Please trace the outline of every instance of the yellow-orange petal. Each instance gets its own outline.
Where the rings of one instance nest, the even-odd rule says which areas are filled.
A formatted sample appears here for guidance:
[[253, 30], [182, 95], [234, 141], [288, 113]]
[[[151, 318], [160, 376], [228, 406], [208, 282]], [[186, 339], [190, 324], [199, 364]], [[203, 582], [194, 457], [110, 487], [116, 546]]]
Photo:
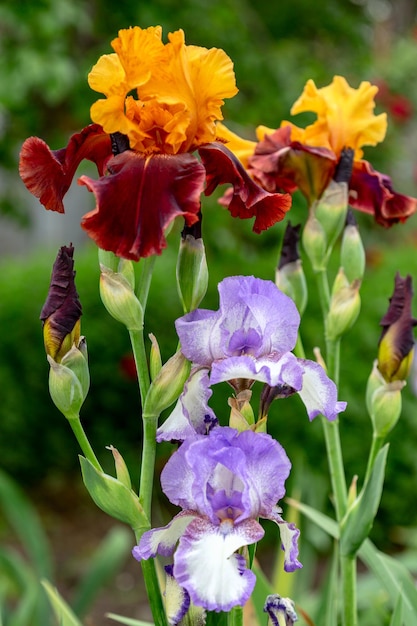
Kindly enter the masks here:
[[94, 90], [107, 96], [110, 96], [119, 93], [126, 93], [125, 77], [125, 72], [117, 55], [113, 53], [101, 56], [88, 75], [88, 85]]
[[246, 169], [248, 168], [248, 160], [254, 153], [257, 143], [256, 141], [247, 140], [234, 133], [219, 121], [216, 125], [216, 140], [220, 141], [225, 144], [230, 151], [235, 155]]
[[124, 96], [112, 96], [106, 99], [100, 99], [91, 105], [90, 112], [91, 119], [102, 127], [105, 132], [109, 134], [119, 132], [128, 135], [135, 126], [128, 119], [124, 113]]
[[232, 61], [223, 50], [215, 48], [207, 49], [195, 46], [187, 46], [186, 51], [198, 118], [196, 136], [196, 145], [214, 140], [215, 136], [215, 128], [214, 121], [223, 119], [221, 108], [224, 103], [224, 99], [233, 97], [238, 91], [236, 84]]
[[[335, 76], [330, 84], [318, 90], [313, 80], [307, 81], [303, 92], [291, 109], [292, 114], [308, 111], [316, 112], [318, 126], [311, 125], [310, 132], [310, 138], [323, 131], [327, 126], [328, 141], [332, 150], [339, 156], [343, 148], [349, 147], [355, 150], [355, 160], [359, 159], [362, 155], [361, 147], [365, 145], [375, 145], [383, 140], [386, 134], [387, 122], [386, 114], [374, 115], [375, 104], [374, 99], [378, 89], [367, 81], [363, 81], [357, 89], [350, 87], [345, 78], [340, 76]], [[318, 145], [317, 140], [314, 145]]]
[[126, 76], [126, 80], [129, 86], [129, 90], [144, 84], [149, 80], [151, 74], [150, 67], [155, 57], [159, 55], [164, 46], [162, 42], [162, 28], [158, 26], [145, 29], [136, 26], [132, 28], [120, 30], [117, 38], [112, 41], [111, 45], [117, 54]]

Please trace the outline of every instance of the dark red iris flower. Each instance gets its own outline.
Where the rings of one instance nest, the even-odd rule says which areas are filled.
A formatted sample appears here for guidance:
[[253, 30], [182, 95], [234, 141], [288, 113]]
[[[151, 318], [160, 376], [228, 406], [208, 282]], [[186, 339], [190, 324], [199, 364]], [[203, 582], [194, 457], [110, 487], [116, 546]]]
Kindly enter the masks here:
[[[298, 141], [291, 141], [291, 127], [287, 125], [280, 128], [257, 144], [254, 154], [249, 159], [249, 171], [252, 177], [270, 192], [281, 190], [292, 192], [299, 188], [308, 201], [309, 205], [320, 197], [334, 175], [338, 162], [337, 155], [330, 149], [302, 144]], [[385, 227], [389, 227], [398, 222], [404, 222], [417, 211], [417, 199], [398, 193], [393, 189], [390, 177], [373, 169], [370, 163], [364, 160], [354, 161], [352, 174], [349, 185], [349, 203], [356, 209], [374, 216], [376, 222]]]
[[64, 212], [63, 199], [69, 188], [78, 166], [84, 158], [96, 163], [99, 178], [95, 180], [87, 176], [81, 176], [78, 182], [94, 193], [96, 200], [96, 208], [84, 216], [81, 225], [100, 248], [111, 251], [123, 258], [134, 260], [160, 253], [167, 246], [164, 233], [168, 225], [178, 216], [184, 217], [186, 227], [198, 222], [202, 192], [209, 196], [219, 184], [228, 183], [234, 188], [228, 208], [232, 216], [242, 218], [255, 218], [253, 231], [261, 232], [284, 218], [291, 205], [291, 195], [265, 191], [253, 181], [237, 159], [223, 144], [215, 142], [197, 147], [200, 158], [189, 152], [174, 154], [146, 154], [127, 149], [120, 152], [114, 149], [117, 143], [96, 124], [92, 124], [71, 137], [66, 148], [54, 151], [41, 139], [33, 137], [26, 140], [21, 149], [19, 169], [21, 178], [28, 189], [48, 210]]

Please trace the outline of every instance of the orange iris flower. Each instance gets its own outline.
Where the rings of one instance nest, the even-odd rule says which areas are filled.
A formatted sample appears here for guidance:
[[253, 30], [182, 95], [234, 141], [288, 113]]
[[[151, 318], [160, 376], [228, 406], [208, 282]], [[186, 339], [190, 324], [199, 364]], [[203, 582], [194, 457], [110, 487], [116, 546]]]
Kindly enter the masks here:
[[[330, 84], [318, 89], [312, 80], [307, 81], [304, 90], [291, 109], [292, 114], [314, 112], [318, 119], [303, 129], [288, 121], [283, 121], [278, 129], [271, 129], [260, 125], [257, 130], [257, 140], [251, 154], [249, 145], [244, 149], [240, 143], [240, 157], [253, 178], [269, 191], [284, 190], [290, 193], [299, 188], [310, 204], [319, 198], [333, 177], [343, 150], [350, 148], [353, 152], [353, 169], [349, 184], [349, 202], [355, 208], [373, 215], [378, 223], [388, 227], [399, 221], [403, 222], [417, 210], [417, 200], [394, 191], [389, 177], [374, 170], [369, 162], [363, 159], [363, 146], [375, 146], [384, 139], [387, 127], [387, 118], [385, 113], [374, 115], [374, 98], [379, 88], [364, 80], [357, 89], [352, 88], [342, 76], [335, 76]], [[226, 144], [234, 151], [239, 144], [235, 137], [234, 142]]]
[[166, 245], [164, 232], [175, 217], [182, 216], [189, 227], [199, 220], [201, 193], [208, 195], [221, 183], [231, 183], [233, 190], [228, 208], [232, 215], [242, 218], [255, 218], [253, 229], [258, 233], [283, 218], [291, 203], [290, 195], [265, 191], [251, 179], [239, 161], [217, 136], [216, 122], [223, 119], [221, 108], [225, 98], [232, 98], [237, 92], [232, 62], [223, 50], [186, 45], [183, 30], [168, 34], [168, 43], [163, 43], [161, 26], [143, 29], [138, 27], [121, 30], [112, 43], [114, 52], [101, 57], [91, 71], [88, 78], [90, 87], [105, 96], [94, 103], [90, 111], [93, 124], [72, 136], [66, 148], [53, 151], [39, 138], [31, 137], [23, 144], [20, 157], [20, 175], [27, 188], [50, 210], [64, 212], [62, 200], [82, 159], [86, 158], [96, 163], [100, 177], [96, 180], [82, 175], [78, 182], [94, 192], [97, 207], [82, 218], [82, 226], [101, 248], [112, 251], [119, 256], [134, 260], [161, 252]]

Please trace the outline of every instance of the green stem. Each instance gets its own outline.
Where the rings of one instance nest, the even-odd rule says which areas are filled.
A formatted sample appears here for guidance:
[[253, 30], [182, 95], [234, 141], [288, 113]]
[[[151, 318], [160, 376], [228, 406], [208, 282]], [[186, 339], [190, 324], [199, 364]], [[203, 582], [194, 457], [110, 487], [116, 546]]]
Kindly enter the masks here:
[[[146, 560], [142, 560], [141, 565], [145, 586], [155, 626], [168, 626], [166, 615], [162, 599], [162, 596], [157, 575], [155, 563], [154, 559], [150, 559]], [[136, 540], [139, 544], [140, 535], [136, 534]]]
[[143, 330], [134, 330], [129, 332], [132, 349], [136, 367], [142, 407], [143, 408], [145, 404], [145, 400], [149, 389], [150, 383], [149, 371], [145, 346]]
[[234, 606], [228, 615], [228, 626], [243, 626], [243, 607], [239, 606]]
[[356, 561], [356, 557], [342, 556], [341, 559], [342, 583], [343, 587], [343, 598], [344, 602], [343, 607], [343, 622], [344, 626], [358, 626], [357, 609], [357, 582]]
[[346, 510], [347, 494], [347, 490], [343, 462], [340, 440], [338, 420], [330, 422], [322, 416], [322, 421], [326, 446], [331, 481], [337, 521], [340, 522]]
[[148, 519], [151, 519], [152, 489], [153, 489], [154, 471], [156, 451], [156, 435], [158, 419], [159, 415], [143, 414], [143, 449], [141, 467], [139, 495], [140, 502]]
[[140, 276], [138, 282], [137, 292], [137, 296], [142, 306], [143, 311], [145, 312], [151, 283], [154, 266], [156, 261], [156, 256], [154, 254], [141, 260], [142, 265], [139, 265], [140, 271]]
[[97, 459], [83, 428], [81, 424], [79, 416], [78, 415], [67, 419], [69, 422], [84, 455], [98, 471], [102, 472], [103, 471], [99, 462]]
[[367, 468], [365, 478], [365, 484], [369, 480], [373, 467], [375, 459], [385, 440], [385, 437], [381, 437], [374, 433], [372, 441], [371, 449], [369, 454]]
[[298, 332], [297, 341], [293, 351], [295, 355], [299, 358], [305, 359], [305, 352], [302, 340], [300, 334]]
[[[336, 515], [339, 526], [347, 508], [347, 487], [341, 445], [338, 419], [330, 422], [322, 416], [322, 421], [324, 433]], [[343, 609], [342, 613], [344, 626], [357, 626], [357, 600], [356, 557], [348, 557], [340, 556], [340, 565], [342, 585]], [[326, 356], [327, 372], [330, 378], [338, 385], [340, 368], [340, 339], [331, 340], [326, 338]], [[317, 282], [325, 327], [330, 304], [330, 294], [327, 273], [323, 271], [317, 273]]]
[[330, 305], [330, 290], [328, 280], [327, 273], [325, 269], [316, 272], [316, 279], [319, 295], [319, 299], [321, 306], [323, 315], [323, 319], [326, 320], [327, 315]]
[[[156, 450], [156, 434], [158, 415], [146, 415], [143, 411], [150, 384], [150, 377], [143, 330], [137, 331], [129, 331], [130, 339], [136, 367], [142, 407], [143, 443], [139, 491], [139, 498], [147, 518], [151, 520], [153, 484]], [[148, 598], [155, 626], [168, 626], [165, 612], [154, 559], [141, 560], [142, 571]], [[156, 256], [153, 255], [142, 260], [137, 289], [137, 296], [145, 314]], [[138, 543], [143, 533], [149, 528], [141, 528], [136, 533], [136, 538]]]

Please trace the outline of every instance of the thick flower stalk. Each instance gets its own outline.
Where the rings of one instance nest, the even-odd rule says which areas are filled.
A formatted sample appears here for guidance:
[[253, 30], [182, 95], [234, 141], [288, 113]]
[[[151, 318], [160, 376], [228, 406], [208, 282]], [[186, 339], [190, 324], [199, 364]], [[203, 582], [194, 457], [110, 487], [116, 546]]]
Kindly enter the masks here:
[[354, 151], [353, 170], [349, 185], [349, 203], [355, 208], [372, 215], [379, 224], [388, 227], [398, 222], [403, 222], [417, 211], [417, 199], [394, 192], [391, 179], [386, 175], [375, 170], [369, 162], [363, 159], [363, 146], [375, 146], [384, 139], [387, 126], [386, 113], [374, 115], [375, 99], [378, 88], [364, 80], [357, 89], [351, 87], [343, 77], [335, 76], [329, 85], [318, 89], [312, 80], [307, 81], [304, 90], [291, 109], [293, 115], [304, 112], [314, 112], [317, 116], [316, 121], [303, 129], [288, 121], [283, 121], [277, 130], [260, 125], [257, 130], [257, 142], [245, 141], [221, 127], [228, 146], [246, 165], [253, 178], [269, 191], [284, 190], [291, 193], [298, 188], [304, 195], [310, 205], [320, 197], [332, 179], [343, 150], [350, 149]]
[[293, 571], [299, 567], [297, 541], [299, 533], [295, 526], [284, 521], [277, 503], [285, 494], [284, 483], [289, 474], [291, 465], [283, 448], [269, 435], [250, 431], [240, 432], [228, 427], [216, 427], [206, 436], [197, 435], [186, 440], [170, 458], [161, 475], [162, 489], [170, 501], [182, 509], [167, 526], [145, 532], [132, 554], [139, 560], [148, 559], [157, 555], [173, 556], [173, 574], [178, 584], [186, 590], [194, 604], [215, 611], [229, 611], [232, 607], [242, 605], [249, 599], [255, 583], [255, 576], [248, 568], [241, 549], [258, 541], [263, 537], [264, 531], [258, 521], [259, 517], [271, 520], [278, 524], [285, 560], [285, 571]]
[[[328, 420], [334, 420], [347, 404], [337, 400], [337, 390], [333, 381], [329, 379], [321, 365], [312, 361], [295, 357], [292, 351], [296, 345], [300, 316], [293, 301], [278, 289], [273, 282], [247, 276], [238, 276], [225, 278], [218, 286], [220, 297], [220, 308], [216, 311], [198, 309], [178, 319], [176, 325], [182, 352], [193, 364], [190, 378], [172, 414], [158, 430], [158, 440], [175, 439], [182, 440], [196, 431], [201, 434], [208, 432], [215, 422], [215, 417], [207, 403], [211, 393], [210, 386], [227, 380], [237, 392], [250, 388], [255, 381], [260, 381], [271, 389], [270, 398], [298, 393], [305, 405], [310, 420], [322, 413]], [[268, 406], [264, 405], [263, 416], [267, 413]]]
[[233, 188], [228, 209], [234, 217], [255, 218], [253, 229], [259, 233], [283, 218], [291, 203], [290, 195], [266, 192], [250, 178], [237, 158], [217, 138], [216, 121], [222, 119], [221, 107], [225, 98], [232, 98], [237, 92], [232, 61], [222, 50], [186, 45], [182, 29], [169, 34], [167, 44], [162, 43], [162, 28], [158, 26], [145, 29], [137, 27], [121, 30], [117, 38], [112, 41], [113, 53], [102, 56], [88, 76], [91, 88], [105, 96], [91, 106], [91, 117], [94, 123], [72, 136], [66, 148], [53, 151], [39, 138], [31, 137], [23, 144], [20, 157], [20, 175], [27, 188], [49, 210], [64, 212], [63, 200], [80, 161], [87, 159], [95, 163], [100, 177], [96, 180], [84, 175], [77, 181], [95, 195], [96, 207], [83, 217], [81, 225], [100, 248], [114, 252], [117, 256], [133, 260], [161, 253], [166, 244], [165, 231], [177, 216], [183, 217], [188, 227], [198, 221], [202, 193], [210, 195], [219, 184], [230, 183]]

